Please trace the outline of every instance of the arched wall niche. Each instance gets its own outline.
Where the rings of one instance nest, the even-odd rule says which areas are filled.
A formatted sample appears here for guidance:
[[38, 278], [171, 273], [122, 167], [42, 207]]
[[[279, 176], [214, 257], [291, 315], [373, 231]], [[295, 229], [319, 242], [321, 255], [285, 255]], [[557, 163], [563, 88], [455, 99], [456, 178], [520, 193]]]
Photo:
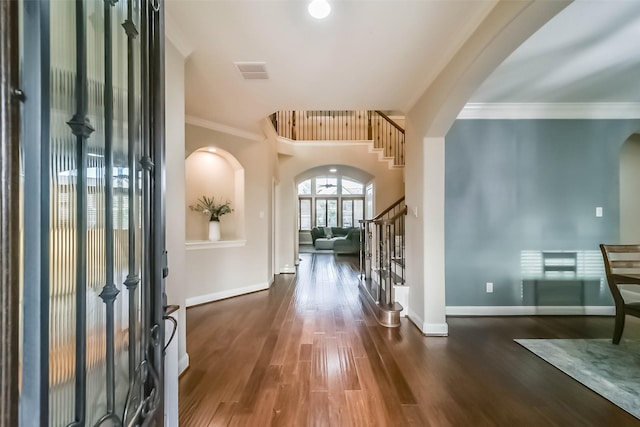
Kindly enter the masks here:
[[187, 203], [186, 210], [186, 241], [198, 241], [207, 240], [208, 230], [208, 219], [201, 214], [190, 209], [189, 206], [197, 204], [198, 199], [205, 195], [209, 197], [213, 196], [217, 202], [230, 201], [234, 212], [222, 216], [220, 220], [221, 240], [239, 240], [245, 238], [245, 205], [244, 201], [245, 189], [244, 169], [240, 162], [229, 152], [214, 146], [208, 146], [196, 150], [189, 154], [185, 161], [185, 198]]
[[620, 155], [620, 243], [637, 244], [640, 242], [640, 223], [637, 218], [640, 218], [640, 199], [638, 195], [640, 191], [640, 131], [631, 135], [624, 143], [621, 148]]

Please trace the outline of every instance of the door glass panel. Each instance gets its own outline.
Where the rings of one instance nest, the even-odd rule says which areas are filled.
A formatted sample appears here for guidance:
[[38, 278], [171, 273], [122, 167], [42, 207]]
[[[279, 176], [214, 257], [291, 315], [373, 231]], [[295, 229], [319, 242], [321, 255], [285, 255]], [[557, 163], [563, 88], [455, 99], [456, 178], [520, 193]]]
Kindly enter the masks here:
[[366, 217], [369, 218], [373, 218], [374, 214], [374, 208], [373, 203], [374, 203], [373, 199], [374, 195], [373, 189], [374, 190], [373, 184], [370, 184], [366, 186], [366, 193], [365, 197], [366, 203]]
[[[78, 89], [76, 38], [81, 37], [76, 21], [76, 1], [62, 0], [50, 2], [51, 17], [50, 124], [51, 129], [50, 178], [50, 272], [49, 367], [50, 371], [49, 426], [64, 426], [74, 421], [74, 409], [84, 398], [77, 395], [75, 378], [80, 375], [86, 378], [86, 425], [95, 425], [108, 414], [113, 414], [104, 425], [118, 425], [123, 415], [129, 386], [143, 354], [141, 329], [140, 286], [136, 286], [141, 275], [141, 228], [140, 214], [141, 192], [137, 169], [131, 170], [129, 143], [131, 139], [137, 165], [140, 154], [140, 37], [133, 38], [131, 56], [129, 52], [127, 29], [122, 24], [129, 21], [140, 30], [139, 2], [116, 1], [106, 13], [103, 0], [84, 0], [87, 108], [86, 117], [93, 131], [84, 139], [86, 167], [79, 171], [77, 148], [80, 141], [68, 123], [78, 111], [76, 94]], [[86, 329], [86, 364], [76, 373], [77, 338], [76, 329], [77, 316], [83, 316]], [[80, 226], [77, 209], [83, 187], [78, 185], [80, 174], [86, 179], [86, 230]], [[77, 238], [86, 238], [86, 282], [78, 282], [77, 268], [80, 263]], [[78, 311], [79, 285], [85, 295], [85, 312]], [[108, 283], [112, 281], [113, 309], [109, 309]], [[110, 14], [110, 35], [105, 26], [105, 13]], [[109, 55], [105, 55], [105, 36], [110, 38]], [[125, 283], [129, 277], [135, 278], [130, 292]], [[134, 111], [129, 111], [130, 95], [133, 99]], [[134, 58], [134, 68], [128, 69], [130, 57]], [[112, 164], [107, 166], [107, 153], [111, 153]]]
[[353, 200], [343, 200], [342, 203], [343, 208], [342, 213], [342, 227], [353, 227]]
[[316, 227], [323, 227], [327, 226], [327, 200], [323, 199], [316, 199]]
[[356, 199], [358, 200], [354, 200], [354, 223], [356, 226], [360, 223], [358, 222], [364, 219], [364, 200], [362, 199]]
[[[20, 418], [31, 424], [65, 426], [72, 424], [92, 426], [138, 425], [162, 403], [162, 395], [156, 394], [163, 378], [153, 361], [147, 361], [144, 349], [151, 349], [151, 301], [160, 307], [159, 295], [142, 269], [142, 247], [150, 247], [149, 232], [144, 242], [141, 229], [163, 213], [149, 208], [153, 198], [149, 196], [143, 224], [141, 175], [142, 125], [152, 123], [150, 110], [142, 120], [142, 84], [147, 81], [141, 73], [143, 21], [158, 21], [162, 15], [150, 7], [149, 16], [142, 19], [141, 0], [46, 0], [42, 2], [20, 2], [21, 63], [25, 93], [37, 95], [23, 103], [23, 137], [21, 141], [20, 212], [21, 267], [20, 276]], [[145, 195], [156, 194], [157, 187], [147, 181]], [[148, 255], [146, 266], [156, 265], [155, 255]], [[42, 25], [41, 19], [47, 19], [50, 25]], [[162, 347], [153, 348], [157, 356]]]
[[299, 199], [299, 224], [300, 230], [311, 230], [311, 199]]
[[327, 202], [327, 225], [330, 227], [338, 227], [338, 199], [328, 199]]
[[75, 80], [76, 76], [75, 33], [75, 4], [71, 1], [50, 1], [51, 32], [50, 37], [51, 60], [50, 81], [50, 157], [49, 161], [50, 183], [50, 266], [49, 277], [50, 289], [49, 312], [49, 376], [50, 398], [49, 425], [56, 426], [64, 425], [74, 419], [75, 398], [76, 322], [76, 236], [78, 232], [75, 213], [77, 188], [76, 183], [77, 170], [76, 159], [76, 139], [67, 123], [75, 111]]
[[106, 349], [106, 319], [105, 304], [99, 296], [106, 283], [105, 218], [105, 130], [104, 113], [105, 109], [104, 94], [105, 69], [104, 62], [104, 6], [95, 1], [87, 1], [86, 5], [87, 13], [87, 30], [88, 118], [95, 130], [87, 140], [88, 151], [91, 155], [87, 159], [88, 212], [87, 247], [87, 310], [86, 314], [87, 326], [87, 418], [88, 424], [95, 424], [106, 411], [105, 381], [106, 375], [105, 353]]

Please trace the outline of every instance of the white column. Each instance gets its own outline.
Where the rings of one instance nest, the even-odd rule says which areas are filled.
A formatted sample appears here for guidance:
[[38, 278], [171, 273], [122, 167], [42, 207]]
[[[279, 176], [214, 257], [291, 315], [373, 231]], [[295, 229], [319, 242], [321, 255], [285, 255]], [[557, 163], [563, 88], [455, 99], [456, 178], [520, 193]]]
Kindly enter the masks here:
[[448, 326], [446, 322], [445, 308], [445, 137], [436, 138], [425, 138], [423, 142], [423, 180], [422, 184], [423, 212], [422, 218], [423, 222], [424, 297], [424, 322], [422, 326], [422, 332], [429, 336], [448, 336]]
[[184, 283], [186, 276], [185, 219], [186, 210], [185, 189], [185, 140], [184, 75], [185, 59], [172, 43], [168, 40], [165, 46], [165, 69], [166, 123], [165, 127], [166, 137], [166, 173], [167, 177], [166, 190], [166, 220], [168, 225], [166, 231], [166, 245], [168, 253], [169, 273], [166, 290], [169, 304], [179, 305], [178, 320], [179, 328], [177, 338], [178, 350], [181, 372], [189, 365], [189, 359], [186, 349], [186, 315], [184, 291]]
[[[179, 370], [178, 347], [178, 338], [177, 333], [169, 343], [169, 339], [174, 326], [171, 321], [165, 319], [165, 328], [166, 332], [165, 339], [165, 345], [167, 348], [165, 355], [165, 363], [164, 390], [165, 402], [164, 406], [165, 416], [165, 426], [178, 426], [178, 384]], [[178, 319], [178, 312], [175, 312], [170, 315], [177, 323]]]

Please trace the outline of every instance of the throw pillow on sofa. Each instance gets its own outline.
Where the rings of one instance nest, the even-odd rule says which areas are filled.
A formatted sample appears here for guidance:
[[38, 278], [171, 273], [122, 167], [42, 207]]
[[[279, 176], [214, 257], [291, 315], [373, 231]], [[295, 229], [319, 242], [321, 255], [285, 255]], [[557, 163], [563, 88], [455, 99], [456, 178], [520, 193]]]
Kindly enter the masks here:
[[325, 237], [326, 238], [330, 239], [333, 238], [333, 235], [331, 227], [324, 227], [324, 231]]

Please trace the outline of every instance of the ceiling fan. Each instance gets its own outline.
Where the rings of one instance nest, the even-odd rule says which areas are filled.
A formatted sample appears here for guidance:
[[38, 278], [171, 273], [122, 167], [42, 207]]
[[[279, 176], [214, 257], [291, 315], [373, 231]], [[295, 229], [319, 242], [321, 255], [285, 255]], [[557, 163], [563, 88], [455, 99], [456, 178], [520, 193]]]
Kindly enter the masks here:
[[337, 187], [337, 185], [332, 183], [326, 183], [328, 184], [323, 184], [317, 185], [320, 187], [328, 188]]

